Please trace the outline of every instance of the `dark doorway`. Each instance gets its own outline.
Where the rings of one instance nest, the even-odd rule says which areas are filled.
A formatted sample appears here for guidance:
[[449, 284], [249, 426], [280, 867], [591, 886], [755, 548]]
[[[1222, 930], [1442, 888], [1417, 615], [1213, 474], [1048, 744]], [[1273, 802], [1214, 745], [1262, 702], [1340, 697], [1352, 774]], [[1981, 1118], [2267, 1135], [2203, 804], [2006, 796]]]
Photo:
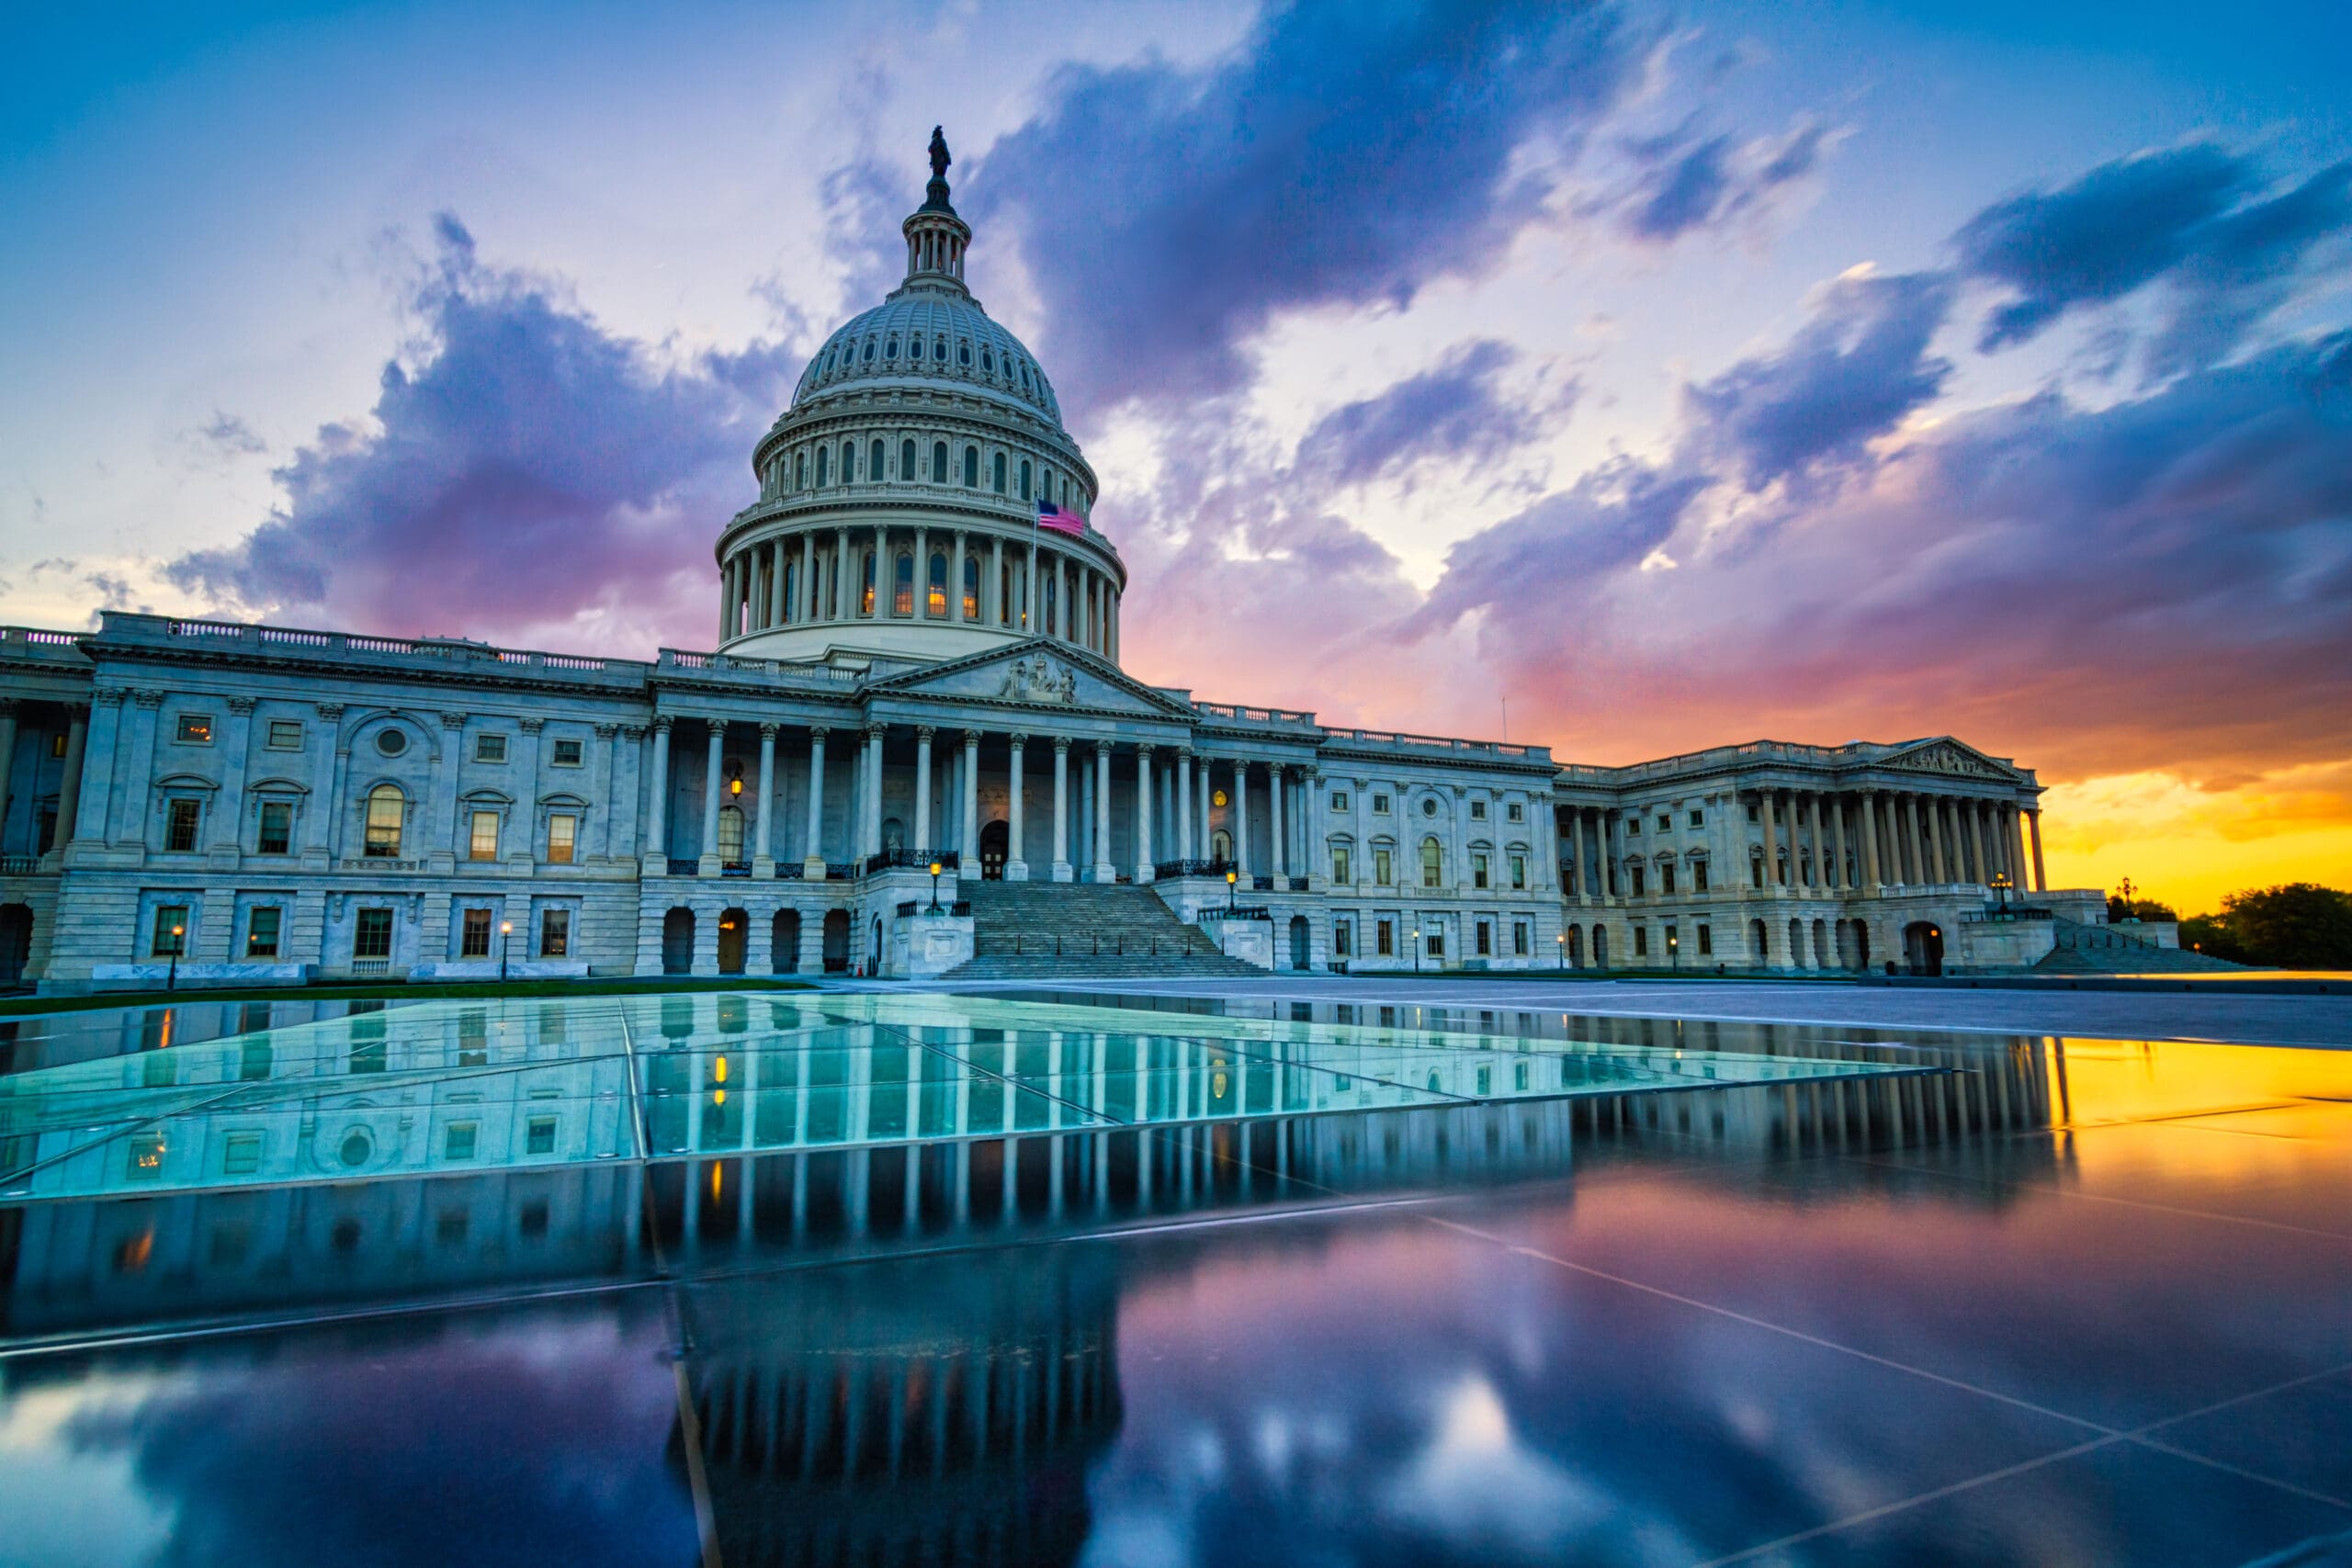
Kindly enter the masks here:
[[1922, 921], [1906, 925], [1904, 934], [1905, 958], [1909, 973], [1914, 976], [1933, 976], [1941, 975], [1944, 944], [1939, 926]]
[[1605, 970], [1608, 965], [1608, 952], [1607, 927], [1597, 923], [1592, 929], [1592, 968]]
[[982, 828], [979, 837], [982, 879], [989, 881], [1002, 880], [1008, 853], [1009, 829], [1004, 821], [991, 821]]
[[662, 972], [666, 975], [684, 975], [691, 973], [695, 938], [695, 916], [691, 910], [682, 908], [673, 908], [664, 917], [662, 941]]
[[850, 915], [844, 909], [832, 909], [825, 915], [822, 926], [822, 966], [826, 973], [844, 973], [849, 965]]
[[1309, 922], [1305, 916], [1294, 916], [1290, 922], [1290, 965], [1293, 970], [1305, 971], [1310, 967], [1310, 942]]
[[865, 970], [868, 976], [879, 975], [881, 969], [884, 946], [884, 933], [882, 920], [876, 916], [871, 922], [869, 950]]
[[32, 912], [26, 904], [11, 903], [0, 907], [0, 985], [15, 985], [21, 982], [28, 961], [32, 930]]
[[772, 973], [788, 974], [797, 971], [800, 936], [800, 916], [797, 910], [787, 908], [776, 911], [772, 923]]
[[740, 976], [744, 972], [748, 940], [749, 919], [747, 912], [740, 908], [731, 908], [722, 912], [719, 918], [718, 936], [718, 966], [719, 974]]

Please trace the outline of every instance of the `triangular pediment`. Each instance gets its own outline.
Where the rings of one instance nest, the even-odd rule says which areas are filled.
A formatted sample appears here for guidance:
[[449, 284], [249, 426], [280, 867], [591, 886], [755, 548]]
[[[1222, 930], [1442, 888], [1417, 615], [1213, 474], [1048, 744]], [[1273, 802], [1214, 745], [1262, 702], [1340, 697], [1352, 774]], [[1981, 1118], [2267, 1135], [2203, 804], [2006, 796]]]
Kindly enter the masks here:
[[1046, 638], [1032, 638], [1025, 642], [905, 672], [868, 686], [868, 694], [929, 698], [1045, 712], [1093, 713], [1188, 721], [1193, 716], [1189, 706], [1128, 677], [1112, 664], [1087, 651]]
[[1949, 736], [1918, 740], [1881, 758], [1880, 766], [1947, 776], [2011, 783], [2022, 783], [2022, 775], [2016, 770]]

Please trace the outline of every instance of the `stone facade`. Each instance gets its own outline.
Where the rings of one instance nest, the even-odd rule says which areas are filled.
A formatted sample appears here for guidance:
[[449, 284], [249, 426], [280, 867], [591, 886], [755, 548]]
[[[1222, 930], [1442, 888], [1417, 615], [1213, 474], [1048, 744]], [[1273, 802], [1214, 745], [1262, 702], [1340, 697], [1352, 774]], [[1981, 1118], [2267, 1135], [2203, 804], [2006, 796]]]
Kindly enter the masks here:
[[[1826, 748], [1756, 743], [1619, 769], [1557, 766], [1544, 748], [1326, 727], [1312, 713], [1215, 703], [1132, 679], [1119, 666], [1124, 563], [1090, 520], [1098, 487], [1033, 355], [985, 313], [962, 281], [969, 231], [939, 174], [905, 227], [910, 270], [900, 288], [829, 339], [752, 457], [759, 498], [719, 530], [718, 646], [638, 660], [107, 612], [95, 633], [0, 629], [0, 978], [59, 990], [368, 976], [945, 973], [974, 946], [957, 888], [972, 877], [1148, 886], [1227, 951], [1280, 969], [1843, 968], [2031, 962], [2021, 930], [1980, 932], [1996, 877], [2041, 884], [2033, 775], [1951, 739]], [[2084, 920], [2104, 917], [2089, 893], [2044, 898]]]

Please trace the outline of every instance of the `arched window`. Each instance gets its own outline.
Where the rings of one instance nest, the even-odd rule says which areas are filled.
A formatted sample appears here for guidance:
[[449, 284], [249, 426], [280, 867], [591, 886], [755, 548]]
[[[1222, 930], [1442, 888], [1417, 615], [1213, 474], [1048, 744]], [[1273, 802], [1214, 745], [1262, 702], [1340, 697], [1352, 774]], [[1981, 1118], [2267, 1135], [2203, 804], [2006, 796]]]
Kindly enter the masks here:
[[783, 619], [788, 621], [793, 617], [797, 601], [797, 592], [799, 574], [799, 562], [797, 558], [788, 557], [783, 573]]
[[886, 476], [886, 452], [884, 441], [877, 438], [871, 443], [867, 473], [869, 482], [877, 482]]
[[902, 617], [911, 616], [913, 613], [913, 558], [910, 553], [901, 552], [895, 558], [893, 615]]
[[895, 360], [898, 355], [899, 344], [897, 337], [893, 334], [887, 342], [884, 356], [886, 360]]
[[996, 494], [1004, 495], [1007, 489], [1007, 460], [1004, 453], [999, 452], [992, 457], [992, 487]]
[[1020, 467], [1020, 499], [1027, 502], [1032, 498], [1032, 463], [1024, 458]]
[[816, 485], [820, 488], [825, 487], [828, 480], [828, 467], [830, 453], [830, 447], [820, 447], [817, 453], [816, 472]]
[[808, 455], [805, 450], [797, 454], [796, 464], [796, 474], [795, 484], [797, 489], [807, 489], [808, 481]]
[[963, 618], [968, 621], [978, 621], [980, 617], [979, 597], [980, 570], [977, 555], [967, 554], [965, 559], [962, 588], [963, 599]]
[[978, 452], [976, 446], [967, 446], [964, 455], [963, 468], [963, 484], [967, 488], [978, 488]]
[[948, 483], [948, 448], [944, 440], [933, 444], [932, 456], [931, 479], [934, 483]]
[[367, 797], [364, 844], [364, 855], [368, 858], [397, 858], [401, 855], [405, 806], [404, 795], [398, 786], [386, 782], [374, 787]]
[[944, 618], [947, 613], [947, 592], [948, 560], [944, 552], [933, 551], [929, 558], [926, 583], [926, 615], [933, 617]]
[[722, 807], [718, 813], [717, 848], [718, 856], [722, 863], [734, 863], [744, 860], [744, 814], [739, 807], [729, 805]]
[[1212, 859], [1221, 862], [1230, 862], [1232, 858], [1232, 836], [1227, 829], [1219, 829], [1214, 831], [1211, 838]]
[[854, 442], [844, 441], [842, 450], [841, 480], [844, 485], [853, 482], [855, 477], [855, 446]]
[[1436, 888], [1442, 886], [1442, 852], [1439, 840], [1432, 835], [1423, 840], [1420, 846], [1421, 874], [1421, 886], [1425, 888]]
[[994, 372], [994, 365], [992, 354], [988, 348], [983, 347], [981, 354], [981, 367], [985, 375], [993, 376]]
[[868, 551], [865, 553], [860, 610], [861, 615], [871, 616], [875, 612], [876, 583], [876, 558], [874, 552]]
[[968, 340], [959, 344], [959, 362], [968, 367], [972, 362], [972, 353]]
[[923, 345], [919, 336], [912, 336], [909, 342], [909, 353], [910, 359], [921, 361], [923, 355]]
[[902, 441], [899, 468], [899, 478], [902, 482], [910, 482], [915, 479], [917, 467], [917, 450], [915, 442], [910, 438]]
[[876, 344], [873, 340], [868, 340], [865, 345], [863, 358], [867, 363], [872, 363], [876, 357]]

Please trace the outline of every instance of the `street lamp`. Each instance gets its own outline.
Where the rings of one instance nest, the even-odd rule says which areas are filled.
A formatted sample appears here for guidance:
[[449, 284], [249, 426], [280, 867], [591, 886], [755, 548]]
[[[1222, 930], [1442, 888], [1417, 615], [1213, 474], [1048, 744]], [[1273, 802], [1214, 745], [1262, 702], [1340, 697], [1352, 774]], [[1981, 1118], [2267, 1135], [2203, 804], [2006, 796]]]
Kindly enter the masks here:
[[1415, 928], [1408, 932], [1415, 973], [1419, 972], [1419, 966], [1421, 932], [1419, 928]]
[[937, 915], [940, 909], [937, 895], [939, 878], [944, 869], [943, 862], [936, 858], [930, 862], [928, 869], [932, 879], [932, 893], [930, 905], [927, 913]]
[[2001, 914], [2006, 914], [2008, 895], [2013, 884], [2006, 872], [1996, 872], [1990, 880], [1989, 886], [1996, 894]]
[[1228, 912], [1229, 916], [1235, 911], [1236, 888], [1238, 882], [1238, 872], [1229, 868], [1224, 875], [1228, 888]]
[[513, 927], [511, 919], [501, 923], [501, 980], [503, 985], [506, 980], [508, 976], [508, 956]]
[[1566, 935], [1563, 931], [1555, 936], [1555, 942], [1557, 944], [1558, 966], [1564, 973], [1566, 967]]
[[1667, 937], [1669, 953], [1669, 969], [1679, 971], [1679, 931], [1669, 929]]
[[167, 975], [167, 991], [175, 988], [176, 963], [184, 948], [184, 925], [175, 924], [171, 929], [173, 942]]

